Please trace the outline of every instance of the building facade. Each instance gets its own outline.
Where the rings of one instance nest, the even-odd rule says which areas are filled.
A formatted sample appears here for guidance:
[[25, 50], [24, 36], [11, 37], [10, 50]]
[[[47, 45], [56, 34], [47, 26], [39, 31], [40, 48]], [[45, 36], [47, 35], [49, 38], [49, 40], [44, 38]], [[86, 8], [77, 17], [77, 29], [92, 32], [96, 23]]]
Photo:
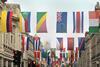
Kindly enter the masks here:
[[95, 33], [95, 34], [92, 39], [93, 39], [92, 42], [91, 51], [92, 53], [91, 54], [92, 66], [93, 67], [100, 67], [100, 33]]
[[[34, 52], [33, 47], [33, 37], [29, 35], [28, 34], [29, 38], [30, 42], [29, 40], [29, 46], [28, 50], [26, 50], [26, 46], [25, 45], [25, 49], [23, 53], [22, 64], [23, 62], [22, 66], [24, 67], [28, 67], [32, 66], [32, 63], [34, 59], [34, 55], [33, 50]], [[27, 35], [25, 33], [24, 35], [27, 37]]]
[[[15, 16], [14, 15], [12, 19], [13, 19], [13, 26], [12, 24], [13, 29], [13, 33], [8, 32], [10, 33], [4, 33], [0, 32], [0, 67], [14, 67], [13, 61], [13, 57], [14, 53], [13, 54], [14, 50], [20, 50], [21, 46], [20, 47], [21, 43], [21, 38], [20, 33], [14, 33], [18, 31], [16, 30], [18, 30], [16, 26], [16, 22], [17, 22], [19, 21], [14, 19]], [[8, 7], [7, 8], [8, 11], [11, 7], [13, 10], [14, 11], [16, 11], [15, 7], [18, 8], [19, 8], [19, 5], [17, 4], [7, 4]], [[0, 4], [0, 8], [1, 6], [0, 11], [0, 16], [1, 14], [1, 13], [4, 8], [4, 5], [3, 7], [1, 2]], [[0, 19], [0, 24], [2, 22]], [[17, 13], [13, 14], [15, 15]], [[16, 16], [16, 18], [17, 18], [17, 17]], [[1, 30], [0, 29], [0, 31], [1, 31]]]
[[93, 33], [88, 35], [87, 35], [85, 39], [85, 50], [81, 52], [81, 57], [79, 57], [78, 63], [78, 67], [100, 67], [100, 33]]
[[[22, 33], [19, 33], [19, 29], [17, 23], [18, 25], [19, 20], [19, 16], [21, 12], [19, 4], [6, 4], [6, 9], [8, 10], [12, 9], [13, 10], [12, 25], [12, 33], [9, 32], [5, 33], [1, 32], [1, 27], [0, 30], [0, 67], [16, 67], [16, 65], [14, 65], [13, 60], [14, 60], [13, 55], [14, 57], [14, 51], [16, 50], [21, 51], [22, 47]], [[21, 67], [23, 66], [24, 67], [28, 67], [28, 63], [31, 59], [32, 62], [34, 56], [33, 55], [33, 44], [31, 42], [33, 40], [31, 36], [30, 39], [31, 40], [29, 43], [29, 50], [25, 50], [22, 55], [23, 55], [21, 59]], [[1, 14], [1, 13], [4, 8], [3, 4], [1, 2], [0, 5], [0, 16]], [[0, 18], [0, 24], [2, 22]], [[25, 36], [27, 37], [26, 33]]]

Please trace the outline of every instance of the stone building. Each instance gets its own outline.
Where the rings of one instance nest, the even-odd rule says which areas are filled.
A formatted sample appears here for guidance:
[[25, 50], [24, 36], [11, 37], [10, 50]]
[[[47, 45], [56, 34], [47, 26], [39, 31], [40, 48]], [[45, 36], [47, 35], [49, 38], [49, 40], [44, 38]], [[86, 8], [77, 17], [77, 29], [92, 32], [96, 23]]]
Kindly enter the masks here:
[[[12, 24], [13, 32], [13, 33], [8, 32], [10, 33], [6, 33], [0, 32], [0, 67], [14, 67], [13, 60], [13, 55], [14, 55], [13, 51], [15, 50], [19, 50], [20, 52], [21, 48], [21, 34], [20, 33], [16, 33], [14, 32], [18, 32], [18, 28], [16, 26], [16, 22], [18, 22], [18, 18], [17, 20], [18, 17], [14, 15], [17, 15], [17, 13], [15, 12], [14, 13], [13, 19], [12, 17], [13, 21], [13, 26]], [[20, 11], [19, 7], [20, 8], [18, 4], [6, 4], [6, 6], [9, 6], [5, 8], [8, 10], [11, 8], [14, 10], [12, 11], [17, 11], [16, 10], [18, 7], [19, 11]], [[0, 14], [1, 16], [1, 12], [4, 8], [4, 6], [5, 4], [0, 3]], [[1, 20], [0, 22], [2, 22]]]
[[100, 33], [95, 33], [92, 39], [93, 39], [92, 42], [91, 51], [92, 53], [91, 54], [92, 66], [93, 67], [100, 67]]
[[[12, 9], [13, 10], [12, 25], [12, 33], [8, 32], [10, 33], [5, 33], [1, 32], [1, 27], [0, 30], [0, 67], [15, 67], [14, 62], [13, 64], [14, 57], [13, 59], [14, 54], [13, 51], [16, 50], [21, 51], [22, 46], [20, 45], [22, 45], [22, 41], [21, 37], [22, 33], [19, 33], [18, 25], [17, 24], [19, 21], [19, 16], [21, 12], [20, 5], [18, 4], [6, 4], [0, 3], [0, 14], [1, 16], [1, 12], [4, 8], [4, 5], [6, 5], [6, 9], [8, 10]], [[30, 38], [31, 41], [29, 42], [29, 50], [25, 50], [23, 53], [22, 60], [21, 61], [22, 63], [20, 64], [25, 66], [23, 67], [28, 67], [28, 61], [29, 63], [31, 59], [32, 62], [33, 58], [33, 46], [32, 41], [31, 43], [32, 39], [31, 35]], [[27, 37], [27, 36], [25, 33], [24, 35]], [[0, 22], [2, 22], [1, 20]]]
[[99, 51], [100, 47], [100, 33], [91, 33], [93, 34], [89, 34], [86, 36], [85, 43], [85, 51], [82, 51], [81, 53], [81, 57], [79, 57], [78, 63], [78, 67], [100, 67], [100, 49]]
[[[100, 5], [98, 1], [95, 7], [95, 10], [97, 18], [99, 21], [98, 22], [98, 26], [92, 27], [91, 26], [91, 30], [89, 27], [89, 33], [86, 35], [85, 40], [85, 51], [83, 51], [81, 52], [81, 56], [78, 61], [79, 62], [78, 66], [79, 64], [79, 67], [100, 67], [100, 49], [99, 51], [100, 47]], [[95, 20], [95, 22], [96, 22], [96, 21]]]

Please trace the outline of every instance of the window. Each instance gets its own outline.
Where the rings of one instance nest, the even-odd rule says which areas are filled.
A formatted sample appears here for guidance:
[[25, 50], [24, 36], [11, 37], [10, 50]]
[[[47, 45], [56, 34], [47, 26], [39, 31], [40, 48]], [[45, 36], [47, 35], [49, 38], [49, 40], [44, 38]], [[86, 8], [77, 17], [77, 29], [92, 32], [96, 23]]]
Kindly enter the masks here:
[[11, 67], [11, 61], [8, 61], [8, 67]]
[[99, 64], [97, 64], [97, 67], [99, 67]]
[[1, 67], [2, 63], [2, 60], [0, 56], [0, 67]]
[[4, 67], [6, 67], [6, 59], [2, 59], [4, 60]]
[[12, 32], [15, 32], [16, 28], [16, 24], [14, 22], [16, 21], [13, 21], [13, 25]]

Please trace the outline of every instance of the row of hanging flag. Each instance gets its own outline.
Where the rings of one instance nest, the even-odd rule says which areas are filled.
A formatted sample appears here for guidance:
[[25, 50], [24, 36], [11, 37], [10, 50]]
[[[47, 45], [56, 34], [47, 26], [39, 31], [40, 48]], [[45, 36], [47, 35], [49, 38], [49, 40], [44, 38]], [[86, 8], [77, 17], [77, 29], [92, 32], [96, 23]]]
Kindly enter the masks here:
[[[13, 11], [11, 10], [8, 11], [4, 10], [1, 12], [1, 22], [2, 20], [1, 25], [1, 32], [12, 32], [13, 28], [13, 22], [12, 24], [13, 20], [12, 19], [13, 15]], [[19, 17], [19, 21], [17, 23], [19, 30], [19, 32], [31, 32], [30, 29], [31, 28], [33, 27], [30, 27], [30, 22], [31, 18], [30, 20], [31, 16], [31, 12], [21, 12], [20, 16]], [[73, 33], [83, 33], [84, 31], [84, 12], [73, 12], [73, 18], [72, 16], [73, 24]], [[69, 13], [65, 12], [57, 12], [57, 16], [56, 31], [58, 33], [67, 33], [67, 23], [68, 25], [67, 20], [67, 14]], [[46, 21], [47, 17], [47, 12], [37, 12], [37, 16], [36, 31], [38, 33], [45, 33], [49, 32], [47, 30], [47, 25]], [[91, 31], [94, 26], [97, 30], [97, 28], [95, 27], [99, 26], [99, 20], [100, 12], [90, 11], [89, 14], [89, 23], [90, 21], [89, 26], [89, 28]]]
[[[78, 60], [79, 54], [79, 50], [77, 46], [75, 51], [71, 50], [70, 50], [67, 52], [63, 51], [55, 50], [54, 51], [50, 50], [50, 54], [48, 54], [48, 50], [43, 49], [42, 51], [41, 49], [41, 57], [46, 59], [49, 63], [53, 61], [53, 58], [59, 60], [59, 62], [62, 61], [67, 60], [65, 61], [70, 61], [67, 63], [73, 63]], [[49, 61], [48, 59], [49, 56]]]
[[[43, 58], [47, 58], [48, 54], [48, 53], [47, 49], [41, 50], [40, 49], [40, 38], [38, 36], [34, 36], [32, 42], [31, 41], [29, 36], [27, 37], [24, 35], [22, 35], [22, 49], [23, 51], [28, 50], [29, 50], [29, 48], [30, 44], [29, 46], [30, 42], [29, 44], [30, 41], [33, 45], [34, 54], [37, 55], [38, 55], [38, 54], [35, 53], [39, 53], [39, 54], [39, 56], [36, 57], [40, 58], [40, 52], [41, 53], [43, 54], [41, 54]], [[74, 39], [75, 38], [71, 37], [69, 39], [68, 37], [67, 43], [68, 41], [68, 46], [67, 50], [70, 52], [72, 52], [69, 54], [73, 53], [73, 51], [75, 56], [76, 54], [76, 57], [81, 56], [77, 54], [80, 54], [82, 50], [85, 50], [85, 38], [83, 37], [79, 37], [78, 40], [78, 48], [77, 46], [75, 51], [74, 48]], [[57, 49], [51, 52], [52, 56], [51, 54], [52, 59], [53, 57], [58, 58], [61, 57], [60, 58], [62, 61], [62, 59], [67, 57], [65, 55], [66, 51], [65, 53], [66, 48], [63, 47], [63, 39], [61, 38], [57, 38], [57, 39], [59, 43], [59, 44], [56, 45], [60, 47], [59, 48], [59, 50], [57, 50]], [[55, 52], [56, 51], [60, 51], [59, 56], [59, 57], [58, 56], [58, 54], [56, 57]], [[74, 60], [77, 60], [77, 58], [74, 58]], [[59, 45], [60, 45], [61, 46], [59, 46]], [[53, 53], [53, 54], [52, 55], [52, 53]], [[72, 55], [72, 57], [73, 57], [73, 56]], [[70, 59], [69, 58], [69, 60], [70, 60]]]
[[[29, 47], [29, 43], [30, 41], [33, 45], [34, 50], [39, 50], [40, 44], [41, 44], [40, 39], [40, 37], [33, 37], [33, 40], [31, 42], [30, 37], [25, 37], [27, 36], [22, 35], [22, 45], [23, 51], [26, 45], [26, 49], [27, 51]], [[75, 44], [74, 39], [73, 37], [69, 37], [68, 39], [67, 37], [67, 50], [74, 50], [74, 44], [75, 46], [74, 42]], [[83, 37], [78, 37], [78, 44], [79, 50], [85, 50], [85, 38]], [[56, 49], [58, 50], [62, 50], [61, 51], [64, 49], [63, 44], [63, 38], [57, 38], [57, 44], [56, 47], [57, 45]]]
[[[29, 45], [30, 47], [29, 43], [30, 44], [29, 42], [33, 43], [33, 45], [34, 57], [40, 59], [40, 55], [42, 58], [46, 58], [48, 61], [48, 57], [50, 61], [50, 56], [51, 58], [60, 59], [62, 62], [64, 58], [65, 59], [69, 61], [70, 62], [75, 63], [73, 62], [77, 61], [78, 57], [80, 57], [80, 55], [79, 55], [82, 50], [84, 50], [85, 44], [85, 42], [84, 37], [79, 37], [78, 40], [78, 45], [79, 43], [78, 47], [76, 47], [75, 51], [74, 48], [74, 38], [72, 37], [68, 38], [67, 42], [68, 40], [68, 49], [67, 47], [68, 51], [69, 52], [66, 52], [66, 48], [65, 48], [61, 46], [59, 48], [63, 50], [57, 50], [56, 48], [53, 50], [50, 49], [46, 50], [48, 49], [43, 49], [42, 47], [41, 51], [39, 47], [40, 47], [40, 38], [36, 35], [34, 36], [32, 42], [31, 41], [29, 36], [26, 37], [25, 35], [22, 35], [22, 50], [24, 51], [25, 50], [29, 50]], [[61, 38], [57, 38], [60, 45], [63, 45], [63, 39]]]
[[75, 42], [73, 37], [68, 37], [67, 40], [67, 44], [68, 44], [67, 48], [68, 52], [65, 52], [63, 45], [63, 38], [57, 38], [57, 39], [59, 43], [59, 45], [57, 42], [57, 47], [59, 51], [59, 53], [58, 54], [60, 55], [57, 55], [60, 59], [61, 61], [63, 58], [68, 60], [70, 62], [68, 63], [73, 63], [77, 62], [79, 56], [80, 58], [81, 56], [81, 52], [85, 50], [85, 37], [78, 37], [78, 48], [77, 46], [74, 51], [74, 45]]
[[18, 28], [19, 32], [30, 32], [30, 19], [31, 13], [29, 12], [21, 12], [18, 18], [19, 18], [19, 21], [16, 21], [18, 22], [13, 21], [13, 19], [12, 19], [14, 16], [14, 14], [12, 10], [6, 11], [8, 10], [2, 10], [1, 13], [1, 21], [0, 26], [1, 30], [0, 31], [3, 32], [12, 32], [16, 29], [13, 28], [15, 27], [13, 22], [16, 24], [16, 28]]
[[[84, 23], [83, 25], [84, 21], [84, 12], [73, 12], [73, 19], [72, 17], [73, 21], [73, 33], [83, 33], [83, 29]], [[67, 31], [67, 12], [57, 12], [57, 28], [56, 28], [58, 33], [66, 33]]]
[[[83, 33], [84, 23], [84, 12], [73, 12], [73, 33]], [[56, 30], [57, 33], [67, 33], [67, 12], [57, 12], [57, 17]], [[49, 31], [47, 31], [46, 20], [47, 12], [37, 12], [37, 30], [35, 30], [39, 33], [41, 33], [45, 32], [45, 33]]]
[[[73, 33], [83, 33], [84, 31], [84, 17], [85, 19], [84, 13], [82, 10], [81, 12], [80, 11], [76, 12], [73, 12], [72, 16], [73, 15], [72, 19], [73, 21]], [[97, 32], [100, 30], [98, 30], [100, 25], [99, 21], [100, 23], [100, 11], [89, 11], [88, 15], [89, 13], [89, 32]], [[57, 12], [57, 16], [56, 31], [58, 33], [67, 33], [67, 24], [68, 26], [67, 17], [68, 13], [66, 12]], [[37, 12], [37, 28], [36, 32], [39, 33], [45, 33], [49, 31], [47, 31], [47, 27], [46, 24], [47, 26], [46, 22], [47, 12]]]
[[70, 62], [67, 63], [73, 63], [78, 60], [79, 54], [79, 48], [77, 46], [74, 52], [74, 50], [68, 50], [68, 52], [62, 51], [55, 51], [57, 52], [55, 56], [56, 56], [57, 60], [59, 57], [60, 61], [66, 60]]
[[[73, 37], [68, 37], [67, 39], [67, 43], [68, 47], [67, 45], [67, 50], [74, 50], [74, 48], [75, 42]], [[78, 46], [80, 50], [85, 50], [85, 37], [78, 37]], [[56, 48], [59, 50], [63, 50], [64, 46], [63, 48], [63, 38], [57, 38], [57, 43]]]
[[29, 46], [30, 42], [33, 46], [33, 50], [37, 51], [40, 50], [40, 46], [41, 42], [40, 41], [40, 36], [39, 38], [36, 34], [31, 40], [31, 36], [28, 35], [28, 36], [22, 34], [21, 38], [22, 40], [21, 39], [22, 43], [22, 51], [29, 50], [29, 48], [30, 44]]

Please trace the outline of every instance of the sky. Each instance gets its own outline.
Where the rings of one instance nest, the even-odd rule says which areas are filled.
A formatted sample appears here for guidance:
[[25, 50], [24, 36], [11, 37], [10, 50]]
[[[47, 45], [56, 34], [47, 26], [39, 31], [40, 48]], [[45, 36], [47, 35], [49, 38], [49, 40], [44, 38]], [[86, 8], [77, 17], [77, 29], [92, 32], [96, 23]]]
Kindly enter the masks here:
[[[63, 39], [64, 48], [65, 46], [67, 49], [67, 37], [74, 37], [75, 44], [74, 44], [76, 48], [78, 45], [77, 46], [78, 42], [78, 37], [84, 37], [85, 32], [88, 31], [89, 26], [88, 11], [93, 11], [94, 9], [94, 7], [97, 1], [99, 1], [100, 3], [100, 0], [8, 0], [7, 3], [15, 3], [20, 4], [21, 10], [22, 11], [30, 11], [31, 13], [31, 33], [29, 34], [33, 35], [35, 34], [36, 24], [36, 12], [47, 12], [48, 14], [47, 13], [47, 18], [46, 23], [47, 21], [47, 27], [48, 33], [42, 33], [37, 35], [40, 36], [42, 41], [43, 41], [44, 44], [44, 41], [48, 41], [51, 46], [51, 48], [55, 48], [57, 43], [56, 44], [57, 40], [56, 38], [58, 37], [62, 37]], [[72, 33], [73, 26], [72, 22], [73, 24], [72, 19], [72, 13], [75, 11], [84, 11], [84, 33]], [[67, 27], [68, 29], [67, 28], [68, 32], [66, 33], [58, 33], [54, 32], [56, 31], [56, 12], [61, 12], [59, 11], [64, 12], [68, 12], [68, 19], [67, 23], [68, 22]]]

